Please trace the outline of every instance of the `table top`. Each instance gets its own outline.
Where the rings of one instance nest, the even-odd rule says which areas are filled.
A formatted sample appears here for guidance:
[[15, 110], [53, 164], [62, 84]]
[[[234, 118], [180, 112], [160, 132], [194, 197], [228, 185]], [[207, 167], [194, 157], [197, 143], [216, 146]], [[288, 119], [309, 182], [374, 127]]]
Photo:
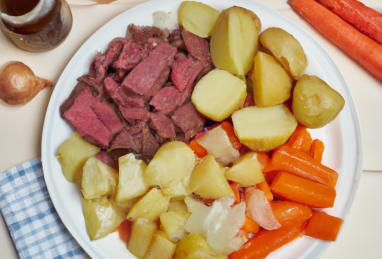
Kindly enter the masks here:
[[[380, 243], [382, 239], [382, 203], [378, 201], [378, 197], [382, 197], [382, 153], [381, 149], [382, 143], [382, 85], [350, 59], [316, 32], [290, 9], [285, 0], [270, 0], [264, 1], [256, 0], [262, 4], [278, 11], [283, 15], [295, 21], [316, 40], [328, 53], [344, 76], [356, 105], [360, 119], [363, 147], [363, 171], [358, 192], [350, 213], [342, 229], [342, 233], [337, 241], [333, 243], [323, 255], [322, 258], [348, 258], [352, 259], [365, 258], [372, 259], [382, 258], [382, 247]], [[19, 50], [11, 45], [0, 32], [0, 66], [11, 60], [21, 60], [32, 68], [38, 75], [55, 81], [70, 58], [82, 43], [98, 28], [110, 19], [142, 0], [121, 0], [108, 5], [86, 5], [91, 1], [85, 0], [70, 0], [74, 21], [72, 31], [64, 43], [54, 50], [44, 53], [32, 54]], [[0, 128], [0, 172], [7, 168], [40, 155], [41, 130], [46, 109], [52, 89], [45, 89], [40, 93], [29, 103], [23, 106], [9, 106], [0, 101], [0, 116], [2, 120]], [[0, 216], [0, 242], [2, 249], [0, 258], [17, 258], [16, 254], [6, 228]], [[382, 0], [361, 0], [366, 4], [382, 11]], [[87, 19], [86, 16], [90, 13], [98, 19]]]

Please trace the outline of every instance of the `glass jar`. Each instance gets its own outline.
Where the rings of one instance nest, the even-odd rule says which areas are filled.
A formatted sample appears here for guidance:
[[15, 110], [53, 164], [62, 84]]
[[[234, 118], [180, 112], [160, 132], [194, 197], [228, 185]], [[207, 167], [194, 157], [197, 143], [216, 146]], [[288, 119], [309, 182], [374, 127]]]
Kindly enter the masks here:
[[72, 15], [69, 7], [65, 0], [0, 0], [0, 28], [7, 38], [15, 45], [21, 49], [32, 52], [37, 52], [49, 50], [59, 45], [66, 37], [69, 33], [72, 26]]

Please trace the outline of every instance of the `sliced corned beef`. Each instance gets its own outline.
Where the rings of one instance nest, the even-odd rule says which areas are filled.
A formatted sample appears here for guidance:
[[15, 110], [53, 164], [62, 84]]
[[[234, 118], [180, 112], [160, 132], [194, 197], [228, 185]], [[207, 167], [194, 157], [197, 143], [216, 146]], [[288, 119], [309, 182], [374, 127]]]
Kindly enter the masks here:
[[110, 150], [122, 149], [126, 149], [132, 152], [139, 153], [142, 151], [142, 127], [140, 126], [129, 126], [125, 128], [124, 128], [114, 139], [111, 144]]
[[118, 82], [122, 82], [125, 76], [126, 76], [128, 72], [129, 71], [121, 68], [117, 68], [115, 71], [115, 75], [117, 83]]
[[147, 43], [148, 40], [152, 38], [166, 39], [169, 35], [169, 31], [166, 29], [164, 30], [157, 27], [149, 26], [139, 26], [134, 24], [130, 24], [128, 27], [127, 33], [127, 37], [138, 43], [142, 44]]
[[104, 83], [106, 91], [116, 104], [128, 107], [145, 107], [145, 103], [144, 99], [140, 96], [136, 94], [130, 93], [126, 93], [123, 88], [119, 86], [117, 82], [114, 82], [116, 81], [109, 77], [105, 79]]
[[124, 45], [121, 54], [120, 54], [118, 59], [113, 63], [113, 67], [118, 69], [122, 69], [129, 70], [136, 66], [141, 60], [143, 56], [142, 51], [142, 46], [131, 40], [128, 40]]
[[142, 130], [142, 152], [141, 152], [144, 157], [148, 157], [149, 158], [153, 157], [155, 153], [159, 148], [159, 144], [155, 137], [153, 135], [148, 127], [144, 127]]
[[96, 80], [96, 78], [88, 74], [86, 74], [81, 76], [77, 79], [77, 80], [91, 87], [96, 91], [98, 95], [102, 95], [104, 92], [104, 90], [102, 84]]
[[151, 96], [157, 92], [167, 80], [168, 75], [169, 71], [169, 67], [172, 63], [177, 50], [176, 48], [167, 43], [163, 42], [158, 45], [155, 49], [150, 52], [149, 56], [139, 63], [125, 78], [122, 84], [123, 87], [135, 93], [146, 96]]
[[150, 116], [150, 127], [152, 127], [157, 133], [160, 137], [167, 139], [174, 139], [176, 135], [175, 132], [175, 128], [173, 123], [171, 119], [169, 119], [166, 115], [159, 113], [151, 113]]
[[97, 82], [102, 82], [102, 81], [105, 77], [107, 74], [107, 66], [103, 65], [105, 64], [106, 57], [100, 53], [99, 53], [95, 56], [94, 63], [93, 61], [94, 66], [95, 74]]
[[178, 29], [174, 30], [170, 33], [168, 40], [170, 43], [172, 45], [176, 47], [180, 50], [185, 50], [186, 48], [183, 39], [181, 35], [181, 31]]
[[146, 107], [139, 107], [119, 106], [119, 109], [122, 115], [127, 121], [136, 120], [145, 121], [149, 119], [149, 116], [150, 114]]
[[101, 151], [96, 154], [96, 158], [100, 160], [104, 163], [117, 170], [119, 170], [119, 165], [118, 161], [119, 157], [120, 157], [129, 153], [129, 150], [125, 149], [115, 149], [117, 150], [105, 151]]
[[110, 104], [105, 102], [99, 101], [94, 101], [91, 105], [92, 110], [93, 110], [98, 118], [109, 130], [113, 135], [121, 131], [124, 126], [115, 111]]
[[203, 117], [198, 113], [194, 107], [191, 102], [188, 102], [175, 111], [171, 118], [174, 122], [176, 126], [177, 126], [184, 132], [186, 139], [188, 139], [196, 135], [196, 133], [197, 133], [202, 130], [204, 125], [206, 121], [204, 117]]
[[107, 66], [111, 65], [113, 62], [117, 60], [119, 56], [126, 41], [126, 39], [121, 37], [116, 37], [118, 38], [115, 38], [110, 42], [106, 51], [104, 55], [105, 55], [104, 65]]
[[[61, 104], [60, 109], [60, 113], [63, 118], [64, 113], [71, 107], [78, 96], [84, 89], [89, 87], [85, 84], [79, 81], [72, 91], [69, 97]], [[94, 95], [96, 94], [95, 92]]]
[[169, 113], [173, 112], [178, 105], [179, 105], [181, 97], [181, 93], [174, 87], [172, 86], [168, 86], [170, 87], [165, 87], [159, 90], [157, 94], [151, 99], [150, 104], [154, 107], [156, 111], [159, 111], [166, 114]]
[[189, 57], [184, 56], [184, 55], [179, 54], [177, 55], [176, 56], [175, 61], [172, 66], [171, 79], [173, 83], [179, 90], [180, 91], [184, 91], [189, 85], [193, 85], [193, 84], [195, 80], [203, 69], [203, 65], [200, 61], [194, 60], [191, 56]]

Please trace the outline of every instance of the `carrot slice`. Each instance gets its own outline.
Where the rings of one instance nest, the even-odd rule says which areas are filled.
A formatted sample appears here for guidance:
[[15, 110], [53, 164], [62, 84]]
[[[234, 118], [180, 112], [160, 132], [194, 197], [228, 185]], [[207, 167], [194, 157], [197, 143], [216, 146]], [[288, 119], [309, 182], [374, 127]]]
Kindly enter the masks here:
[[241, 230], [242, 230], [248, 234], [250, 233], [254, 233], [253, 234], [258, 232], [260, 228], [259, 226], [251, 217], [247, 216], [246, 215], [245, 222], [241, 228]]
[[312, 237], [323, 240], [330, 241], [335, 241], [338, 235], [338, 233], [343, 222], [343, 220], [339, 218], [329, 215], [324, 212], [318, 211], [316, 211], [311, 218], [307, 226], [305, 234]]
[[279, 229], [271, 231], [261, 230], [254, 238], [249, 241], [239, 250], [229, 255], [229, 259], [257, 259], [264, 258], [274, 251], [297, 238], [303, 233], [304, 228], [304, 224], [296, 226], [291, 226], [283, 227]]
[[310, 151], [310, 156], [315, 160], [319, 162], [323, 161], [322, 160], [323, 154], [325, 147], [323, 142], [317, 139], [315, 139], [312, 143]]
[[271, 191], [270, 187], [267, 182], [268, 181], [264, 181], [264, 182], [257, 184], [256, 187], [257, 188], [264, 192], [265, 196], [266, 196], [267, 200], [272, 201], [273, 199], [273, 195]]
[[313, 0], [289, 0], [288, 2], [294, 10], [314, 27], [319, 32], [330, 41], [361, 65], [376, 78], [382, 81], [382, 45], [378, 43], [359, 31], [326, 8], [320, 4]]
[[273, 181], [271, 185], [271, 189], [274, 195], [289, 200], [304, 204], [313, 207], [320, 208], [333, 207], [334, 202], [336, 195], [336, 190], [332, 187], [317, 183], [289, 173], [282, 172], [277, 175]]
[[118, 230], [119, 236], [121, 240], [125, 242], [127, 244], [129, 240], [130, 236], [132, 223], [130, 221], [126, 220], [125, 220], [119, 225]]
[[238, 150], [242, 147], [242, 145], [236, 135], [234, 131], [233, 127], [231, 123], [227, 121], [223, 121], [220, 125], [227, 134], [234, 148]]
[[233, 202], [236, 204], [240, 203], [241, 202], [241, 198], [240, 187], [238, 183], [234, 182], [233, 182], [229, 184], [231, 185], [230, 186], [234, 194], [235, 201]]
[[338, 173], [332, 169], [325, 166], [315, 160], [308, 154], [299, 150], [294, 149], [287, 145], [283, 145], [274, 151], [271, 159], [267, 166], [264, 170], [265, 172], [282, 170], [308, 179], [313, 181], [327, 185], [333, 187], [335, 186], [338, 178]]
[[305, 152], [309, 152], [311, 147], [312, 141], [311, 135], [310, 134], [307, 130], [306, 127], [299, 125], [296, 129], [295, 131], [289, 139], [287, 143], [289, 145], [294, 148]]
[[195, 140], [192, 140], [189, 144], [189, 146], [193, 151], [199, 158], [202, 158], [208, 154], [207, 150], [202, 146]]
[[312, 211], [310, 207], [300, 204], [294, 202], [286, 201], [272, 201], [271, 204], [272, 209], [275, 216], [278, 220], [282, 226], [298, 225], [301, 224], [307, 220], [312, 217]]

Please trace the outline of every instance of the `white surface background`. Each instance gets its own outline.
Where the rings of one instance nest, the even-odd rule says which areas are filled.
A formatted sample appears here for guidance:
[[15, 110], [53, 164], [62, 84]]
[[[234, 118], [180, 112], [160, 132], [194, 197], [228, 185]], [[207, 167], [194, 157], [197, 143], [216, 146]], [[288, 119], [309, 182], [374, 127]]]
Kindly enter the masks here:
[[[380, 199], [382, 195], [382, 134], [382, 84], [371, 77], [354, 62], [314, 31], [290, 9], [285, 0], [257, 0], [262, 4], [277, 10], [283, 15], [288, 17], [297, 22], [325, 49], [336, 64], [346, 80], [357, 106], [361, 124], [364, 155], [363, 172], [358, 193], [351, 211], [342, 230], [339, 240], [331, 245], [321, 258], [363, 258], [372, 259], [382, 258], [382, 220], [382, 203]], [[110, 5], [86, 6], [73, 5], [72, 9], [74, 21], [73, 28], [67, 40], [57, 48], [49, 52], [38, 54], [27, 53], [15, 48], [0, 33], [0, 66], [11, 60], [21, 60], [30, 66], [37, 74], [52, 80], [56, 80], [67, 62], [84, 40], [106, 21], [129, 8], [133, 4], [140, 1], [124, 0]], [[41, 130], [47, 104], [51, 93], [51, 89], [46, 89], [25, 106], [17, 107], [12, 107], [0, 102], [0, 171], [24, 161], [40, 155], [40, 148]], [[5, 226], [0, 218], [0, 241], [1, 253], [0, 258], [17, 258]], [[364, 3], [381, 10], [382, 0], [363, 0]], [[74, 4], [85, 4], [89, 1], [81, 0], [70, 0]]]

